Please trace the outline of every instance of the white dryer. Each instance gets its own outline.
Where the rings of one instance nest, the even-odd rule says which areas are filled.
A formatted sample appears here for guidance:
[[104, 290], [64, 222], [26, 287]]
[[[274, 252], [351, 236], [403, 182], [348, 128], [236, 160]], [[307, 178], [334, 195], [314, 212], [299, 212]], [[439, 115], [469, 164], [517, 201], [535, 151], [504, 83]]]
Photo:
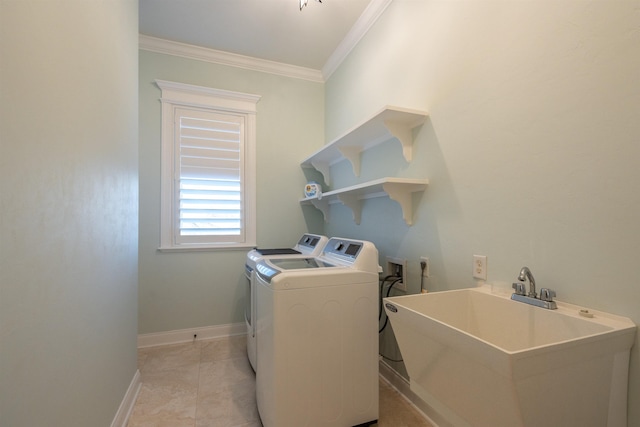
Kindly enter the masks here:
[[370, 242], [335, 238], [331, 238], [320, 256], [294, 259], [272, 258], [263, 260], [256, 265], [257, 315], [257, 334], [258, 338], [256, 390], [259, 413], [265, 427], [339, 427], [364, 426], [376, 423], [378, 418], [378, 277], [379, 269], [377, 248]]
[[328, 240], [326, 236], [308, 233], [305, 233], [293, 248], [254, 249], [248, 252], [245, 267], [245, 275], [247, 285], [245, 311], [245, 321], [247, 328], [247, 352], [248, 358], [253, 369], [255, 371], [257, 367], [256, 356], [257, 351], [256, 344], [256, 329], [255, 322], [256, 304], [255, 277], [253, 273], [258, 262], [266, 258], [273, 257], [283, 258], [304, 257], [314, 257], [320, 255]]

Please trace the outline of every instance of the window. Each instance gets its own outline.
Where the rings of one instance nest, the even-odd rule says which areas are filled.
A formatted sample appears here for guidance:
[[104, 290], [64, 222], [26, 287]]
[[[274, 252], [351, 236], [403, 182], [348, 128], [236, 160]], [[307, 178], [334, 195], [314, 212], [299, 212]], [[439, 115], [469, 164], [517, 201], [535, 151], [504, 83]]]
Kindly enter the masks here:
[[241, 248], [254, 247], [256, 238], [255, 197], [255, 124], [256, 106], [259, 96], [156, 80], [162, 92], [162, 172], [161, 195], [161, 250], [229, 248]]

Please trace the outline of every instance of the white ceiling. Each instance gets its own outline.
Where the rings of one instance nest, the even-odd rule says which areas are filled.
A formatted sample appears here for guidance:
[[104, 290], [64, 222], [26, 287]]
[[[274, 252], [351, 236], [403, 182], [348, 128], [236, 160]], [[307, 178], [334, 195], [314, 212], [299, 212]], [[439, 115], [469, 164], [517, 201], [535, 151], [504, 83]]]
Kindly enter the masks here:
[[303, 10], [299, 10], [299, 0], [139, 0], [139, 32], [143, 35], [235, 54], [316, 70], [323, 70], [329, 62], [336, 62], [336, 56], [345, 56], [392, 0], [325, 0], [321, 3], [311, 0]]

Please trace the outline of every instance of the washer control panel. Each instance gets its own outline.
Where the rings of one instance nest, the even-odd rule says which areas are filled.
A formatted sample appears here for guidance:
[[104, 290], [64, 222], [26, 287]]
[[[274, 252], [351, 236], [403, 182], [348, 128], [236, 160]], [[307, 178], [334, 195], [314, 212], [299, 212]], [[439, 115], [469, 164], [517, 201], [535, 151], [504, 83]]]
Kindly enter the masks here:
[[324, 255], [337, 255], [348, 259], [355, 260], [360, 252], [363, 246], [363, 242], [337, 238], [331, 238], [325, 247], [324, 251]]

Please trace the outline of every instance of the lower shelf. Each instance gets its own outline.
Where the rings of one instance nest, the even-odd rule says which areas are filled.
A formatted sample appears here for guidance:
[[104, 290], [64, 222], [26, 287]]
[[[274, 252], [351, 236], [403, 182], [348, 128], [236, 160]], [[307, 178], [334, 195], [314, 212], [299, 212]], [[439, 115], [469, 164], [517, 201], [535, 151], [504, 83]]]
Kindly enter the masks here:
[[388, 177], [371, 181], [353, 186], [327, 192], [318, 197], [306, 198], [300, 200], [301, 205], [312, 205], [323, 213], [323, 215], [326, 223], [329, 219], [329, 204], [336, 203], [341, 203], [348, 207], [352, 210], [354, 222], [360, 225], [362, 205], [362, 200], [370, 198], [381, 197], [388, 197], [400, 204], [402, 211], [404, 220], [408, 225], [412, 225], [413, 221], [412, 193], [425, 190], [428, 184], [428, 180], [424, 179], [409, 179]]

